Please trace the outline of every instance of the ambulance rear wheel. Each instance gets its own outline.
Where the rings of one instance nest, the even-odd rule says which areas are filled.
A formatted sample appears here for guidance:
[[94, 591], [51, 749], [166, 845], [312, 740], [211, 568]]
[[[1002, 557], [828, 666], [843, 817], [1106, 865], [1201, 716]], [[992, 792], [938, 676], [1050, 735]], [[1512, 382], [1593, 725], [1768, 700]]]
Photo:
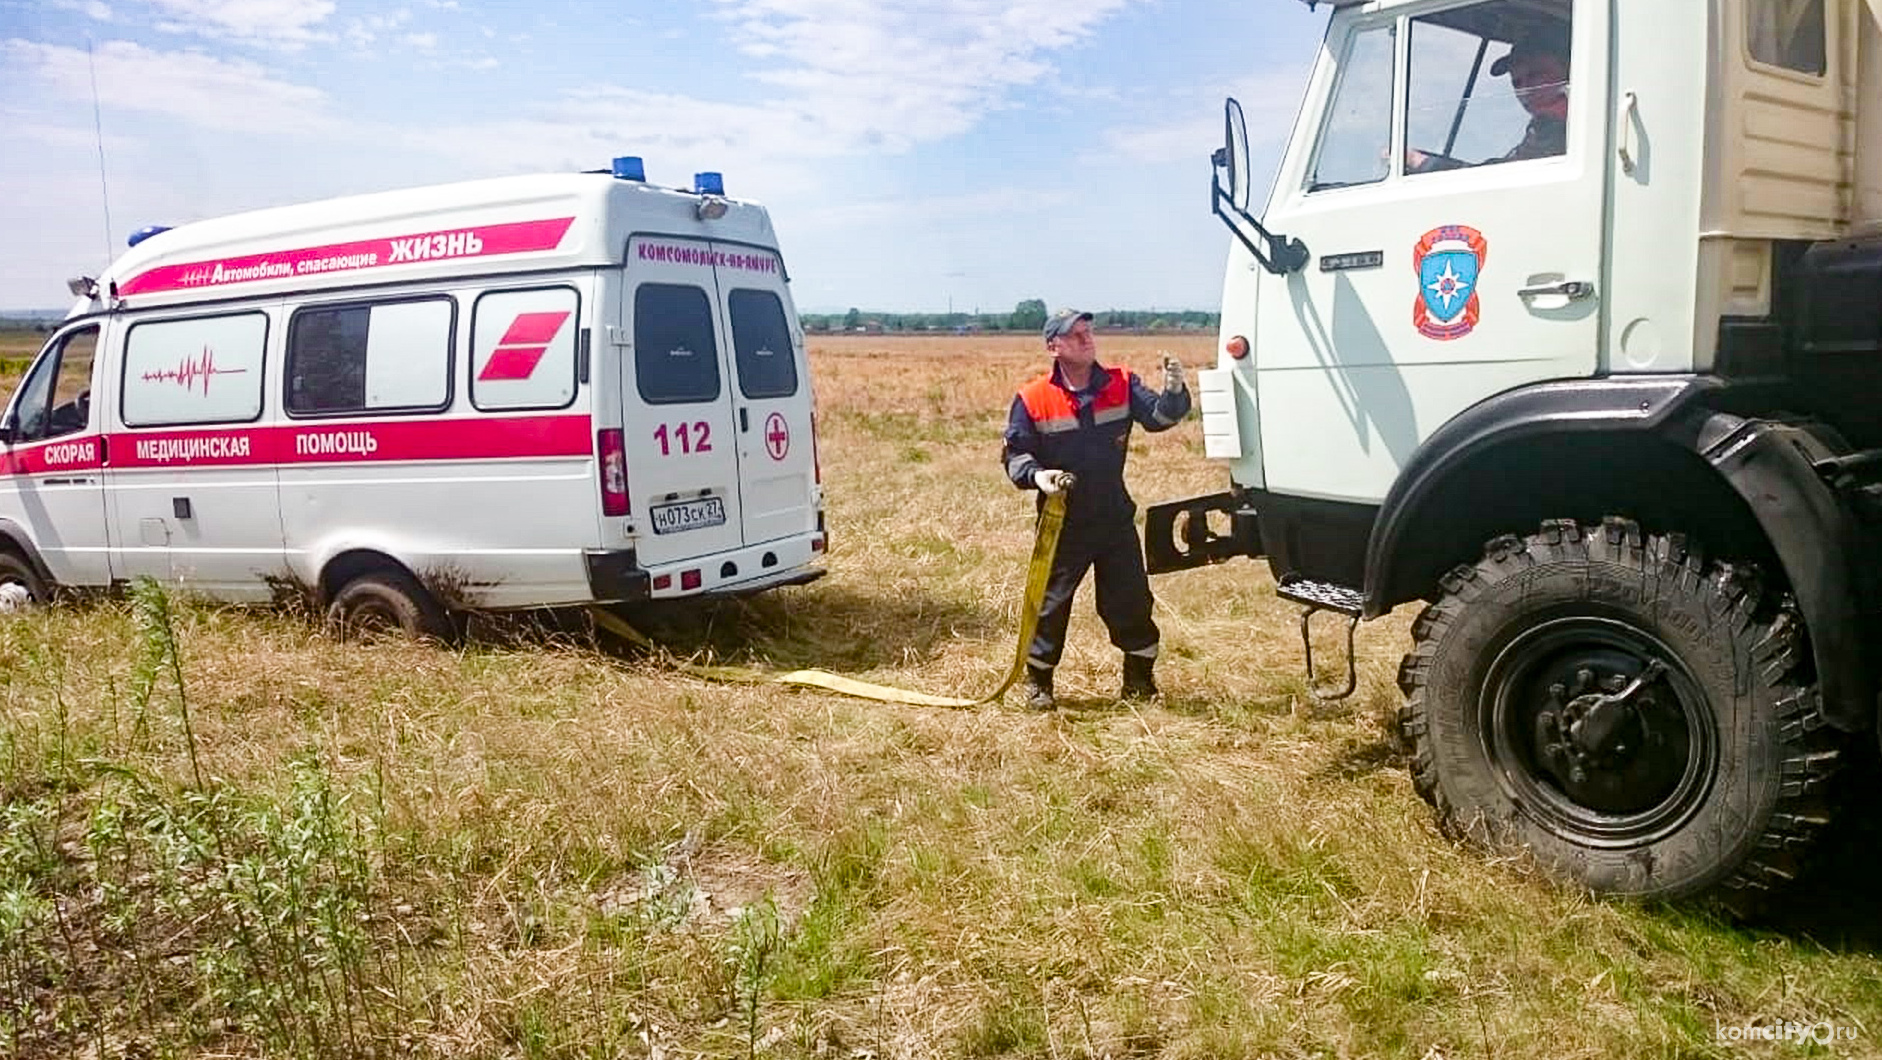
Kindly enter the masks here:
[[327, 611], [327, 625], [333, 634], [344, 640], [400, 635], [413, 639], [450, 640], [454, 630], [448, 614], [442, 606], [412, 578], [398, 571], [380, 571], [359, 576], [348, 582], [334, 597]]
[[1846, 740], [1823, 721], [1803, 630], [1787, 598], [1764, 592], [1754, 567], [1703, 560], [1680, 534], [1645, 534], [1631, 521], [1611, 518], [1598, 527], [1551, 521], [1538, 534], [1494, 538], [1477, 564], [1458, 567], [1443, 579], [1443, 592], [1413, 625], [1414, 645], [1399, 674], [1407, 702], [1399, 718], [1416, 788], [1435, 808], [1440, 829], [1451, 838], [1525, 847], [1545, 866], [1598, 892], [1667, 899], [1697, 896], [1740, 916], [1757, 912], [1765, 898], [1802, 872], [1802, 858], [1834, 813], [1832, 787]]
[[45, 603], [49, 598], [47, 586], [30, 564], [17, 554], [10, 552], [0, 552], [0, 614], [26, 610]]

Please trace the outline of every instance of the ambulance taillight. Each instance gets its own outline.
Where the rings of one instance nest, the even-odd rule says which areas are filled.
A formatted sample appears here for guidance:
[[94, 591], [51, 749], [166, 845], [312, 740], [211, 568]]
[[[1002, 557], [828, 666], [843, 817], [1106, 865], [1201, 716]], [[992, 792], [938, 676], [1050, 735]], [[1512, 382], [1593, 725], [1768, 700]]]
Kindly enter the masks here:
[[607, 516], [624, 516], [630, 512], [624, 436], [622, 429], [603, 429], [597, 432], [598, 471], [600, 480], [603, 513]]

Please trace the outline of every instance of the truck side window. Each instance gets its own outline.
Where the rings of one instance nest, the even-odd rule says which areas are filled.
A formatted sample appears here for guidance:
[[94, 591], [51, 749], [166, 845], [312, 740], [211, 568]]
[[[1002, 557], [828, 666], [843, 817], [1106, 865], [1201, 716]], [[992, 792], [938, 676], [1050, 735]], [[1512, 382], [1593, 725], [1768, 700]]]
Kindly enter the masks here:
[[782, 302], [776, 293], [764, 290], [741, 289], [730, 292], [729, 304], [740, 390], [748, 399], [771, 399], [788, 397], [797, 393], [798, 385], [793, 342]]
[[89, 402], [92, 373], [99, 333], [95, 326], [63, 336], [57, 348], [43, 354], [20, 387], [14, 410], [17, 442], [33, 442], [80, 432], [88, 428], [91, 421]]
[[293, 415], [327, 415], [382, 411], [436, 411], [448, 406], [456, 303], [446, 298], [297, 310], [291, 322], [286, 360], [287, 410]]
[[635, 292], [633, 338], [637, 387], [643, 400], [651, 404], [681, 404], [714, 401], [720, 397], [719, 359], [713, 326], [711, 302], [703, 288], [680, 284], [643, 283]]
[[1481, 165], [1556, 157], [1566, 153], [1569, 101], [1570, 9], [1567, 3], [1519, 4], [1512, 0], [1495, 0], [1421, 15], [1410, 22], [1405, 172], [1419, 174]]
[[127, 335], [122, 380], [121, 414], [125, 425], [133, 427], [253, 421], [262, 413], [263, 361], [269, 320], [262, 312], [139, 323]]
[[1325, 121], [1309, 183], [1309, 191], [1373, 183], [1384, 179], [1390, 171], [1393, 105], [1394, 29], [1389, 23], [1357, 31], [1349, 41]]
[[1827, 51], [1824, 0], [1748, 0], [1746, 7], [1748, 22], [1747, 32], [1750, 54], [1755, 61], [1821, 77], [1827, 70]]

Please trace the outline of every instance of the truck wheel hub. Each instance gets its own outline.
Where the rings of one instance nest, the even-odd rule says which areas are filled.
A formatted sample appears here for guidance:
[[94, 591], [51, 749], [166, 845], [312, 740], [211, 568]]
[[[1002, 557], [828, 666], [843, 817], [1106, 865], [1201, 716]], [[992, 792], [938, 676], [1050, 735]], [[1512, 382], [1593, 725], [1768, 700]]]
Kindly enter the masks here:
[[1588, 617], [1553, 620], [1520, 635], [1502, 650], [1485, 678], [1485, 711], [1508, 788], [1553, 829], [1586, 841], [1627, 841], [1658, 832], [1690, 810], [1706, 786], [1711, 769], [1701, 695], [1657, 641], [1628, 622]]

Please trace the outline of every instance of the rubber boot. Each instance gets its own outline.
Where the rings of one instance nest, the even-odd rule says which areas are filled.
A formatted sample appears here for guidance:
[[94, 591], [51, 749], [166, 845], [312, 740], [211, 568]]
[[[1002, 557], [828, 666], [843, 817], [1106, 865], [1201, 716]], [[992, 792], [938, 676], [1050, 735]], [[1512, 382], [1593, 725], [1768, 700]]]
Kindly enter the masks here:
[[1053, 669], [1036, 667], [1029, 664], [1026, 669], [1024, 691], [1026, 704], [1029, 709], [1037, 711], [1050, 711], [1056, 709], [1056, 702], [1053, 691]]
[[1159, 694], [1153, 678], [1154, 659], [1138, 655], [1126, 654], [1123, 661], [1123, 682], [1120, 698], [1128, 700], [1147, 700], [1155, 697]]

